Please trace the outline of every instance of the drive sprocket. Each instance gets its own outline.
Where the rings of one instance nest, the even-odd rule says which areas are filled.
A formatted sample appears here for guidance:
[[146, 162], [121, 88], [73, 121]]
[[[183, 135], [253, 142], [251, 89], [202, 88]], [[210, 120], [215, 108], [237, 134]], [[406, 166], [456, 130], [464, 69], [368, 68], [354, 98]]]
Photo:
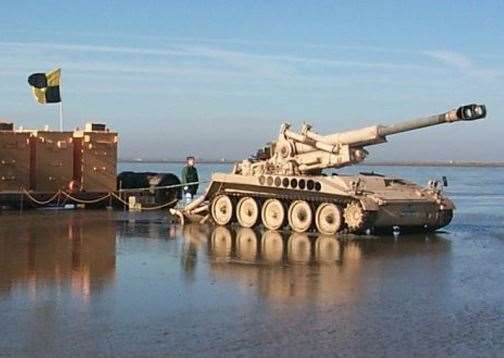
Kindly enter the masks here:
[[343, 215], [346, 224], [348, 228], [349, 232], [354, 233], [360, 232], [364, 230], [366, 225], [368, 215], [366, 211], [362, 207], [359, 203], [354, 201], [347, 204], [344, 210]]

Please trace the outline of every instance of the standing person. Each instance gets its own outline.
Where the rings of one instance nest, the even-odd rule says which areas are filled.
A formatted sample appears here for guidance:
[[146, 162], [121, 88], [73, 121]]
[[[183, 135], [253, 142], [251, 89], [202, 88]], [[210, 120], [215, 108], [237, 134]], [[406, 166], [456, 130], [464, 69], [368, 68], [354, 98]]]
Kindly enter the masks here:
[[[192, 156], [188, 156], [186, 159], [186, 164], [182, 170], [181, 174], [181, 178], [182, 184], [197, 182], [199, 181], [198, 177], [198, 173], [195, 164], [195, 158]], [[197, 193], [198, 184], [194, 184], [192, 185], [188, 185], [184, 186], [184, 190], [183, 190], [186, 201], [188, 204], [192, 200], [193, 196]]]

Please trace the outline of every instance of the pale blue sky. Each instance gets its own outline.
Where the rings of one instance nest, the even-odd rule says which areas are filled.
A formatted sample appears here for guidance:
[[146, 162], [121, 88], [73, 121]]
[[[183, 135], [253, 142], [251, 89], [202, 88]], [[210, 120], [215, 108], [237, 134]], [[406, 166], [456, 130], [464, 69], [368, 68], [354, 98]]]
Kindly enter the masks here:
[[391, 137], [389, 144], [370, 148], [372, 159], [463, 159], [502, 160], [504, 119], [504, 1], [428, 1], [408, 2], [252, 1], [181, 2], [165, 1], [42, 1], [2, 2], [0, 24], [0, 117], [27, 127], [57, 126], [57, 105], [40, 106], [34, 102], [25, 78], [31, 73], [62, 67], [62, 94], [67, 129], [91, 120], [104, 121], [121, 134], [120, 151], [122, 157], [182, 157], [189, 153], [208, 158], [241, 158], [275, 137], [282, 120], [297, 125], [306, 120], [323, 133], [437, 113], [467, 103], [482, 102], [488, 105], [489, 117], [486, 121], [452, 125]]

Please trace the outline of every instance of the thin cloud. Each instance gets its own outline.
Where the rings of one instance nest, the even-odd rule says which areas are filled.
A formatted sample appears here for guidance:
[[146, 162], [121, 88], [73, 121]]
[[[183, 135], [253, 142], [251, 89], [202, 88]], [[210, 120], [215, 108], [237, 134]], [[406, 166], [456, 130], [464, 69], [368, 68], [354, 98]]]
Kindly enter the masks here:
[[239, 67], [244, 67], [251, 68], [255, 64], [260, 72], [264, 72], [264, 65], [268, 64], [275, 68], [280, 63], [287, 63], [330, 66], [335, 67], [377, 68], [394, 70], [402, 69], [406, 70], [417, 69], [429, 70], [433, 67], [408, 63], [354, 61], [324, 58], [304, 57], [282, 55], [258, 54], [240, 51], [233, 51], [215, 47], [187, 45], [176, 45], [167, 47], [160, 49], [114, 46], [81, 45], [77, 44], [43, 43], [4, 42], [0, 42], [0, 47], [4, 50], [27, 52], [26, 51], [46, 50], [65, 51], [73, 52], [77, 51], [84, 52], [111, 53], [131, 54], [151, 56], [192, 57], [197, 57], [209, 60], [216, 60]]
[[[363, 54], [355, 60], [339, 59], [335, 58], [295, 56], [290, 54], [261, 53], [233, 50], [219, 46], [196, 45], [187, 43], [167, 46], [160, 48], [140, 48], [129, 46], [112, 46], [63, 43], [0, 42], [0, 51], [4, 54], [0, 59], [0, 66], [10, 74], [12, 69], [24, 72], [57, 64], [64, 66], [68, 76], [99, 76], [105, 73], [111, 81], [126, 81], [130, 83], [143, 83], [147, 80], [159, 82], [155, 85], [161, 91], [171, 86], [212, 85], [210, 91], [218, 92], [226, 87], [227, 92], [230, 87], [244, 93], [248, 91], [253, 92], [255, 88], [271, 88], [284, 91], [306, 93], [308, 87], [313, 91], [330, 90], [336, 88], [353, 88], [373, 84], [387, 86], [420, 86], [439, 87], [448, 75], [456, 75], [455, 71], [449, 72], [443, 64], [478, 78], [492, 79], [499, 75], [497, 71], [476, 67], [471, 58], [455, 52], [447, 51], [427, 51], [412, 53], [411, 62], [407, 56], [401, 56], [402, 63], [390, 61], [359, 61]], [[420, 54], [440, 62], [439, 67], [430, 63], [424, 58], [425, 65]], [[104, 56], [99, 54], [115, 54], [128, 56]], [[105, 85], [100, 83], [96, 88], [100, 87]], [[265, 93], [262, 89], [257, 93]]]
[[238, 61], [251, 60], [273, 61], [278, 62], [297, 63], [317, 65], [324, 65], [338, 67], [360, 67], [371, 68], [394, 69], [433, 69], [430, 67], [413, 64], [407, 64], [380, 62], [368, 62], [356, 61], [338, 60], [321, 58], [299, 57], [293, 56], [275, 55], [253, 54], [243, 52], [218, 49], [219, 48], [203, 47], [186, 47], [185, 50], [196, 55], [222, 60], [226, 62], [231, 63]]
[[450, 51], [424, 51], [424, 54], [442, 62], [448, 65], [453, 66], [459, 69], [467, 69], [473, 67], [473, 62], [471, 58], [462, 54], [456, 52]]
[[423, 51], [424, 54], [451, 67], [452, 67], [466, 75], [474, 77], [483, 80], [490, 81], [502, 77], [502, 72], [495, 69], [482, 67], [478, 64], [470, 57], [454, 51]]
[[189, 56], [187, 52], [175, 49], [166, 49], [162, 50], [131, 47], [113, 46], [82, 45], [78, 44], [47, 43], [12, 42], [0, 42], [0, 46], [4, 49], [19, 50], [23, 51], [24, 50], [34, 51], [38, 49], [45, 50], [70, 51], [91, 52], [134, 54], [145, 55], [176, 56]]

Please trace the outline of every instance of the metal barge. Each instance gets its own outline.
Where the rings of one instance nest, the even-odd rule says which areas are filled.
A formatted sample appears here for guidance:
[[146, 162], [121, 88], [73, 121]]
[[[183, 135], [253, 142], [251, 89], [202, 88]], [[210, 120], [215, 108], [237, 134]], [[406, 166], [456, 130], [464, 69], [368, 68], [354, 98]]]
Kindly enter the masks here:
[[180, 198], [181, 184], [177, 177], [171, 174], [161, 174], [149, 176], [143, 175], [153, 180], [143, 187], [124, 186], [117, 174], [118, 133], [110, 131], [104, 124], [88, 123], [83, 130], [61, 131], [15, 129], [13, 123], [0, 123], [0, 207], [19, 208], [29, 208], [51, 206], [63, 206], [70, 204], [88, 207], [122, 207], [150, 209], [172, 208]]

